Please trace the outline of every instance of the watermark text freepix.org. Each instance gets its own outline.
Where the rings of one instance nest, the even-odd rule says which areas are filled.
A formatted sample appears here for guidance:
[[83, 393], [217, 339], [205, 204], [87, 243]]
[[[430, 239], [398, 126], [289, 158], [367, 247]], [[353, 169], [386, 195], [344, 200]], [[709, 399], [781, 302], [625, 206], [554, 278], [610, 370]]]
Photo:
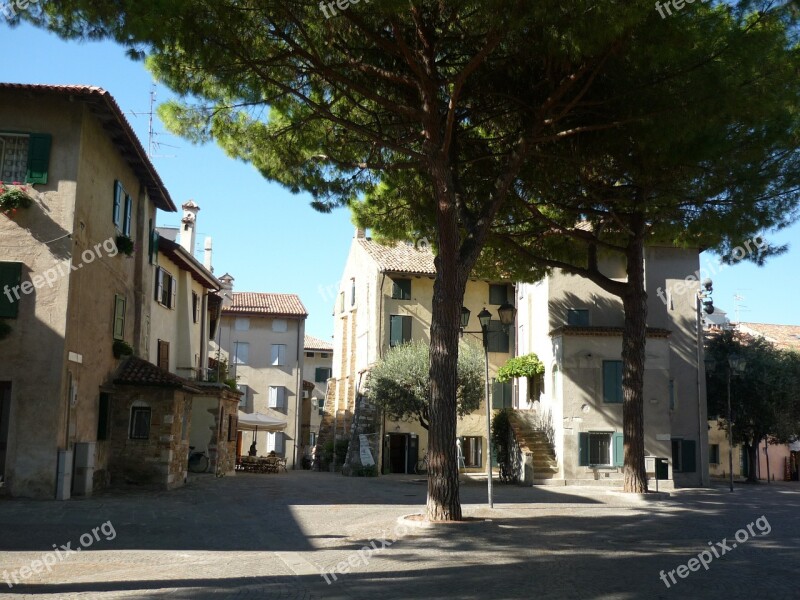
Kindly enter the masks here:
[[95, 244], [92, 248], [88, 248], [81, 253], [82, 263], [68, 266], [59, 263], [40, 274], [33, 275], [30, 281], [23, 282], [19, 285], [11, 287], [5, 284], [3, 291], [9, 302], [20, 301], [20, 294], [28, 295], [46, 285], [51, 288], [56, 281], [70, 272], [79, 270], [86, 264], [91, 264], [95, 259], [102, 258], [101, 248], [109, 258], [118, 255], [118, 250], [114, 238], [108, 238], [102, 242]]
[[349, 555], [347, 559], [340, 562], [336, 565], [326, 569], [322, 569], [320, 575], [326, 582], [329, 585], [338, 579], [337, 572], [341, 575], [349, 573], [351, 569], [360, 565], [368, 566], [373, 554], [381, 552], [396, 542], [402, 537], [408, 534], [410, 529], [407, 525], [399, 524], [394, 529], [395, 538], [388, 538], [385, 531], [381, 538], [371, 540], [369, 544], [364, 546], [359, 550]]
[[[693, 4], [696, 0], [669, 0], [663, 3], [657, 1], [654, 6], [662, 19], [665, 19], [667, 15], [671, 16], [672, 12], [670, 9], [670, 5], [674, 8], [676, 12], [684, 8], [688, 4]], [[711, 0], [698, 0], [704, 3]], [[667, 14], [664, 14], [663, 10], [666, 10]]]
[[116, 532], [114, 527], [110, 520], [81, 535], [79, 539], [80, 546], [73, 549], [71, 541], [59, 546], [53, 544], [54, 552], [43, 553], [40, 558], [32, 561], [29, 566], [24, 566], [13, 572], [3, 571], [2, 578], [10, 589], [32, 575], [41, 573], [46, 569], [48, 573], [52, 571], [54, 565], [75, 553], [79, 552], [84, 548], [88, 548], [96, 541], [100, 541], [101, 532], [107, 542], [116, 538]]
[[752, 537], [756, 537], [755, 527], [762, 536], [768, 535], [771, 531], [771, 526], [766, 517], [763, 515], [743, 528], [738, 530], [734, 535], [736, 542], [728, 543], [728, 538], [724, 538], [721, 542], [708, 542], [709, 548], [698, 553], [696, 558], [689, 559], [686, 564], [681, 564], [677, 568], [666, 572], [661, 569], [660, 578], [668, 589], [677, 582], [675, 576], [676, 572], [679, 578], [684, 579], [688, 577], [689, 573], [699, 571], [701, 566], [707, 571], [714, 558], [719, 558], [736, 548], [738, 544], [742, 544]]

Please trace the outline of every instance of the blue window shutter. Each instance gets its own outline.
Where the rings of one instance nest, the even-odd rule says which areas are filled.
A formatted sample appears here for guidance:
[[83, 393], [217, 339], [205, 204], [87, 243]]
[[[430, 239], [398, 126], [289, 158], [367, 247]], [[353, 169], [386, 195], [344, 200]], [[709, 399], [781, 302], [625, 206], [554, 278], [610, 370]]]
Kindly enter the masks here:
[[113, 202], [112, 221], [118, 228], [121, 223], [121, 206], [122, 186], [119, 181], [115, 181], [114, 190]]
[[624, 434], [620, 432], [616, 432], [612, 434], [612, 452], [613, 450], [612, 465], [619, 467], [624, 465]]
[[123, 227], [123, 235], [130, 236], [131, 229], [132, 207], [132, 199], [129, 195], [125, 195], [125, 211]]
[[51, 146], [51, 135], [47, 134], [29, 134], [28, 158], [26, 180], [27, 183], [40, 184], [46, 184], [48, 180], [49, 159]]
[[581, 432], [578, 434], [579, 448], [579, 466], [589, 466], [589, 432]]

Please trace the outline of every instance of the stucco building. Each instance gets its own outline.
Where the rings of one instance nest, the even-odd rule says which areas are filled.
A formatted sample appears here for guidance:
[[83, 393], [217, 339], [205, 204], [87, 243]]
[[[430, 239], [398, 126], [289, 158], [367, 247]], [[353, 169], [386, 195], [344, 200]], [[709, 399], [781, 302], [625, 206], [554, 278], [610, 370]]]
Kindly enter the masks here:
[[301, 438], [303, 442], [303, 456], [311, 459], [313, 450], [316, 445], [324, 410], [325, 399], [330, 378], [332, 373], [333, 353], [333, 343], [305, 334], [304, 341], [304, 396], [302, 410]]
[[[382, 245], [365, 236], [365, 230], [357, 229], [343, 273], [334, 311], [334, 363], [318, 445], [333, 439], [349, 439], [357, 401], [364, 389], [368, 369], [395, 345], [414, 340], [429, 340], [435, 270], [433, 253], [426, 247], [400, 243], [390, 246]], [[378, 420], [371, 423], [369, 440], [376, 462], [383, 473], [413, 473], [416, 464], [427, 452], [427, 431], [417, 422]], [[457, 421], [457, 435], [461, 438], [465, 471], [485, 471], [487, 450], [485, 404]], [[480, 330], [477, 315], [485, 307], [496, 315], [496, 307], [512, 299], [513, 288], [508, 282], [471, 279], [467, 284], [464, 305], [471, 313], [470, 321], [465, 329], [469, 332]], [[498, 369], [513, 353], [514, 343], [513, 332], [503, 331], [497, 319], [491, 325], [489, 356], [490, 377], [494, 378]], [[496, 397], [505, 394], [510, 407], [510, 385], [495, 385]], [[481, 334], [466, 333], [465, 341], [481, 347]]]
[[226, 274], [220, 277], [223, 302], [219, 327], [211, 351], [212, 358], [227, 362], [230, 376], [235, 379], [242, 393], [240, 408], [245, 413], [261, 413], [285, 422], [286, 430], [274, 432], [240, 432], [237, 441], [239, 454], [246, 454], [255, 439], [257, 455], [262, 456], [271, 451], [286, 458], [288, 468], [300, 467], [305, 442], [301, 429], [303, 386], [305, 321], [308, 314], [298, 295], [288, 294], [233, 292], [233, 276]]
[[[176, 207], [116, 102], [107, 91], [96, 87], [0, 84], [0, 169], [2, 181], [31, 183], [33, 203], [11, 215], [0, 215], [0, 290], [7, 286], [13, 293], [1, 296], [0, 317], [11, 329], [0, 342], [0, 474], [4, 489], [14, 495], [68, 498], [73, 487], [82, 494], [107, 481], [112, 444], [104, 436], [110, 400], [103, 390], [120, 363], [113, 349], [127, 343], [139, 356], [147, 354], [145, 325], [153, 292], [152, 244], [156, 210], [175, 211]], [[116, 250], [119, 235], [134, 243], [130, 257]]]

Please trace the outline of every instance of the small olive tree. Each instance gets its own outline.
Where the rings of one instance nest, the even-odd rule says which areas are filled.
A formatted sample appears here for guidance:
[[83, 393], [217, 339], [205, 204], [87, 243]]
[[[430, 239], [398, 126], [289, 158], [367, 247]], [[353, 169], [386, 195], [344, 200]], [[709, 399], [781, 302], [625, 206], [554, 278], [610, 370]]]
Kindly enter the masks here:
[[[429, 343], [422, 341], [414, 341], [391, 348], [384, 358], [370, 370], [367, 382], [367, 398], [377, 406], [385, 410], [388, 417], [393, 420], [410, 422], [416, 420], [424, 429], [428, 430], [430, 421], [430, 381]], [[483, 353], [479, 348], [462, 342], [459, 348], [457, 371], [457, 415], [463, 416], [477, 409], [483, 396], [484, 381], [483, 376]]]

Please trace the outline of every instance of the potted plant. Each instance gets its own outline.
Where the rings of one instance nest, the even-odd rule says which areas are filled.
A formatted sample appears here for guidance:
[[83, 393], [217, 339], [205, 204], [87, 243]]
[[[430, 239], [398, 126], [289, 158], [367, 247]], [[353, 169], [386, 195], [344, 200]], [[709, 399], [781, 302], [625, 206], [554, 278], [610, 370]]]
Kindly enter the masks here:
[[118, 251], [130, 257], [133, 254], [135, 245], [132, 239], [125, 235], [121, 234], [117, 236], [115, 241]]
[[29, 194], [30, 190], [28, 187], [15, 182], [11, 188], [0, 182], [0, 212], [8, 216], [12, 216], [21, 208], [29, 208], [33, 201]]
[[133, 349], [131, 345], [126, 342], [122, 340], [115, 340], [112, 347], [113, 353], [115, 358], [119, 359], [123, 356], [133, 355]]

